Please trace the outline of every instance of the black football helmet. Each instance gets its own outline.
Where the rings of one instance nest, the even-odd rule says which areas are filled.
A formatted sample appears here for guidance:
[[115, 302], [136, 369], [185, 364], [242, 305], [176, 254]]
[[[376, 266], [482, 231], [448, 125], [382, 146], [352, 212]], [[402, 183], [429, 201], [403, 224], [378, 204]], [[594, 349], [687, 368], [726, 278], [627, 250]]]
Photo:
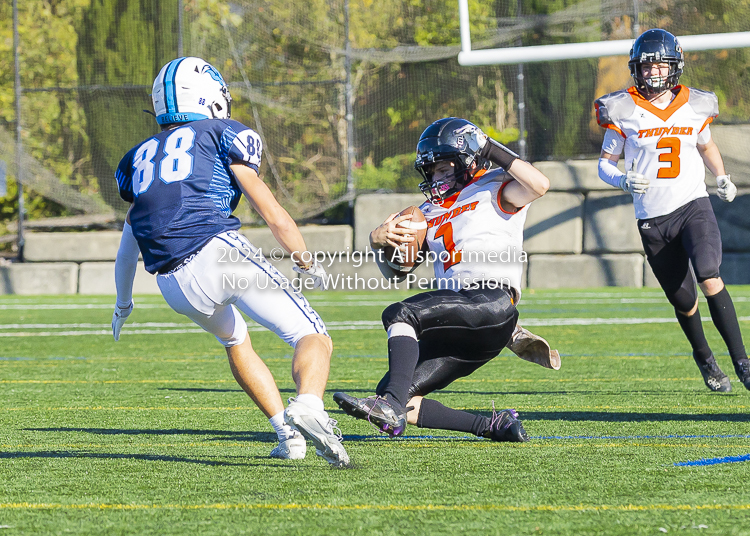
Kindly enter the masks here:
[[[647, 93], [659, 93], [671, 89], [677, 85], [684, 66], [684, 57], [682, 47], [674, 35], [662, 29], [652, 29], [643, 33], [636, 39], [630, 52], [629, 68], [635, 83], [636, 88]], [[669, 63], [669, 73], [666, 79], [660, 76], [645, 78], [642, 73], [641, 66], [645, 63]]]
[[[489, 167], [489, 162], [478, 155], [481, 150], [480, 137], [485, 136], [478, 127], [465, 119], [450, 117], [433, 122], [421, 135], [416, 149], [416, 158], [414, 166], [424, 179], [418, 186], [432, 204], [438, 204], [465, 186], [479, 169]], [[442, 161], [448, 161], [453, 164], [455, 171], [453, 176], [433, 181], [433, 165]], [[474, 161], [478, 166], [472, 168]]]

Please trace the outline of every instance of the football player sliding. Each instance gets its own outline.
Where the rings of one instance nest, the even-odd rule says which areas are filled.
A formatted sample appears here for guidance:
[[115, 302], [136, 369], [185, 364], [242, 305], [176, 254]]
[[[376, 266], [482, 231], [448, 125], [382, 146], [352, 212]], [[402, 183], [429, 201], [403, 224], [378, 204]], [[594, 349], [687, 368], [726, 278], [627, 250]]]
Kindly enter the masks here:
[[[719, 199], [729, 203], [736, 197], [737, 189], [726, 172], [720, 152], [711, 136], [709, 125], [718, 114], [718, 101], [714, 93], [677, 85], [684, 66], [683, 50], [675, 36], [661, 28], [647, 31], [636, 39], [630, 53], [629, 68], [635, 83], [634, 87], [606, 95], [595, 101], [598, 125], [606, 128], [599, 165], [599, 177], [609, 184], [632, 194], [638, 228], [648, 262], [674, 310], [676, 317], [692, 348], [693, 356], [707, 386], [711, 391], [731, 392], [730, 381], [720, 368], [705, 338], [698, 306], [697, 282], [706, 298], [711, 317], [728, 348], [737, 375], [746, 388], [750, 390], [750, 368], [733, 303], [720, 275], [722, 247], [718, 225], [706, 189], [704, 164], [716, 178]], [[625, 149], [625, 174], [615, 166]]]
[[[133, 308], [132, 289], [139, 253], [143, 255], [146, 271], [157, 275], [157, 283], [168, 305], [214, 335], [226, 349], [232, 373], [239, 384], [269, 419], [280, 441], [269, 456], [284, 459], [298, 459], [306, 456], [306, 438], [314, 444], [317, 454], [334, 466], [348, 466], [349, 459], [335, 425], [324, 409], [323, 396], [328, 377], [332, 344], [323, 321], [301, 293], [292, 291], [288, 280], [263, 257], [262, 253], [237, 231], [241, 222], [231, 214], [243, 193], [296, 263], [294, 270], [312, 276], [317, 285], [325, 285], [326, 271], [314, 262], [296, 225], [258, 175], [261, 163], [262, 143], [258, 134], [230, 117], [231, 97], [222, 76], [215, 68], [200, 58], [188, 57], [173, 60], [163, 67], [154, 81], [152, 99], [160, 133], [136, 145], [122, 159], [115, 173], [122, 199], [131, 203], [115, 264], [117, 299], [112, 324], [115, 341]], [[298, 394], [285, 409], [272, 374], [254, 350], [241, 311], [273, 332], [294, 348], [292, 371]]]
[[[494, 411], [491, 417], [451, 409], [425, 396], [473, 372], [494, 358], [507, 346], [526, 359], [552, 369], [560, 369], [560, 356], [542, 339], [519, 327], [517, 305], [521, 296], [522, 259], [517, 256], [522, 251], [523, 229], [529, 203], [545, 194], [550, 185], [547, 177], [508, 149], [486, 136], [478, 127], [464, 119], [450, 117], [437, 120], [422, 133], [417, 146], [415, 167], [425, 179], [419, 186], [429, 200], [420, 207], [428, 223], [425, 245], [438, 259], [434, 267], [439, 289], [418, 294], [386, 308], [381, 317], [388, 337], [388, 371], [377, 387], [374, 397], [358, 398], [340, 392], [334, 394], [334, 400], [348, 415], [368, 421], [392, 437], [404, 434], [407, 422], [419, 427], [467, 432], [496, 441], [526, 442], [528, 437], [515, 409]], [[393, 214], [372, 232], [369, 239], [373, 249], [404, 245], [414, 240], [411, 229], [398, 226], [401, 221], [413, 217]], [[391, 278], [401, 275], [378, 258], [382, 275]], [[509, 251], [516, 255], [501, 255]]]

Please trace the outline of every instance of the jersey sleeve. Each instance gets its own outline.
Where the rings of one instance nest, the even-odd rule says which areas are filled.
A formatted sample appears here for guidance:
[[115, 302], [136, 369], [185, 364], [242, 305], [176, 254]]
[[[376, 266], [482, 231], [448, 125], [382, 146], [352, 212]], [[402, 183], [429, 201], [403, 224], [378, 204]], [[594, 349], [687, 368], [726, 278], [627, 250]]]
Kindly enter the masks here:
[[226, 152], [226, 160], [228, 164], [235, 162], [241, 162], [253, 169], [258, 173], [260, 169], [263, 146], [261, 138], [255, 131], [236, 121], [232, 121], [229, 126], [224, 132], [222, 138], [222, 145]]
[[703, 128], [698, 134], [697, 143], [700, 145], [704, 145], [708, 143], [711, 139], [711, 134], [710, 129], [707, 124]]
[[625, 91], [619, 91], [601, 97], [594, 102], [597, 122], [601, 127], [612, 130], [620, 134], [623, 138], [627, 137], [619, 126], [619, 121], [631, 115], [635, 107], [635, 104], [631, 96]]
[[620, 155], [624, 149], [625, 139], [620, 133], [612, 129], [608, 129], [605, 134], [602, 146], [602, 151], [614, 155]]
[[115, 176], [117, 183], [120, 197], [126, 202], [131, 203], [134, 201], [132, 174], [132, 168], [133, 154], [136, 148], [132, 148], [121, 160], [115, 172]]
[[718, 102], [717, 96], [712, 92], [705, 91], [693, 88], [689, 88], [689, 94], [688, 101], [693, 110], [698, 114], [706, 117], [710, 122], [719, 115]]

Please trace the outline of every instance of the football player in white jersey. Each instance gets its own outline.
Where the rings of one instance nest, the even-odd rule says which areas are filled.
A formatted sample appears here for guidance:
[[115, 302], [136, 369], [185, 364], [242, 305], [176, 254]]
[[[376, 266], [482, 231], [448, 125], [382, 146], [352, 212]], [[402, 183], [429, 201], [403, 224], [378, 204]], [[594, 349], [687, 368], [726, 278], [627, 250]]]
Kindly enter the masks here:
[[[535, 354], [531, 360], [549, 368], [560, 369], [560, 356], [542, 339], [517, 326], [518, 313], [516, 306], [521, 295], [522, 251], [523, 228], [529, 203], [543, 195], [550, 186], [547, 177], [505, 147], [490, 139], [478, 128], [467, 120], [450, 117], [436, 121], [423, 132], [417, 146], [415, 167], [425, 178], [420, 187], [429, 200], [420, 207], [429, 223], [424, 247], [438, 259], [434, 267], [439, 289], [418, 294], [385, 309], [381, 317], [388, 336], [389, 370], [376, 388], [376, 397], [357, 398], [344, 393], [334, 393], [334, 400], [348, 415], [367, 420], [392, 437], [402, 435], [408, 422], [419, 427], [467, 432], [496, 441], [527, 441], [528, 437], [515, 410], [494, 411], [491, 417], [451, 409], [425, 396], [471, 373], [495, 357], [507, 346], [525, 360]], [[410, 230], [396, 225], [412, 217], [393, 214], [369, 236], [374, 251], [411, 242]], [[378, 259], [383, 275], [390, 278], [400, 275]], [[491, 169], [492, 162], [501, 167]]]
[[[683, 50], [675, 36], [661, 28], [647, 31], [636, 39], [630, 53], [629, 66], [635, 85], [629, 89], [605, 95], [595, 101], [598, 123], [606, 129], [599, 165], [599, 177], [609, 184], [632, 194], [639, 231], [648, 262], [675, 311], [677, 319], [692, 347], [693, 356], [709, 389], [722, 392], [732, 391], [730, 381], [718, 366], [705, 338], [698, 308], [697, 282], [706, 298], [712, 319], [728, 347], [737, 375], [746, 388], [750, 389], [750, 368], [733, 303], [719, 273], [722, 254], [721, 236], [705, 185], [705, 165], [716, 178], [719, 199], [732, 202], [738, 190], [726, 172], [720, 152], [711, 137], [709, 125], [718, 114], [718, 101], [713, 93], [678, 85], [684, 64]], [[626, 173], [620, 172], [616, 166], [624, 148]]]
[[[238, 232], [240, 221], [231, 215], [243, 193], [296, 263], [295, 270], [312, 276], [317, 283], [326, 280], [325, 271], [311, 259], [297, 226], [258, 175], [263, 144], [257, 133], [229, 117], [231, 98], [220, 72], [199, 57], [175, 59], [164, 66], [154, 81], [152, 98], [160, 133], [135, 146], [123, 158], [116, 173], [121, 198], [131, 203], [115, 265], [117, 300], [112, 322], [114, 339], [119, 340], [120, 330], [133, 309], [132, 290], [138, 257], [142, 252], [147, 271], [155, 274], [160, 289], [168, 305], [214, 335], [225, 348], [234, 378], [270, 420], [279, 440], [270, 457], [286, 459], [304, 458], [307, 438], [313, 442], [317, 454], [334, 466], [346, 466], [350, 462], [334, 422], [325, 411], [322, 397], [327, 383], [332, 344], [322, 320], [301, 293], [294, 291], [288, 280], [265, 259], [263, 253]], [[279, 336], [295, 349], [291, 367], [298, 393], [285, 409], [272, 374], [254, 350], [241, 311]]]

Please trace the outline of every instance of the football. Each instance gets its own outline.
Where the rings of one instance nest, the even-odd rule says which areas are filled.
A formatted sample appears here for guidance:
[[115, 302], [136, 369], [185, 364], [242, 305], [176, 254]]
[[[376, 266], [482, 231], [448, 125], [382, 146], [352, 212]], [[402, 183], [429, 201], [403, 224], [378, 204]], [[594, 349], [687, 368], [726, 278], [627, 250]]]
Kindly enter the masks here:
[[390, 267], [397, 272], [405, 274], [411, 272], [418, 263], [418, 255], [423, 246], [427, 231], [427, 223], [424, 215], [417, 206], [410, 206], [400, 212], [398, 216], [412, 214], [412, 219], [403, 221], [397, 226], [410, 229], [414, 231], [413, 236], [417, 239], [412, 242], [408, 243], [404, 249], [397, 249], [391, 246], [387, 246], [384, 249], [385, 260]]

